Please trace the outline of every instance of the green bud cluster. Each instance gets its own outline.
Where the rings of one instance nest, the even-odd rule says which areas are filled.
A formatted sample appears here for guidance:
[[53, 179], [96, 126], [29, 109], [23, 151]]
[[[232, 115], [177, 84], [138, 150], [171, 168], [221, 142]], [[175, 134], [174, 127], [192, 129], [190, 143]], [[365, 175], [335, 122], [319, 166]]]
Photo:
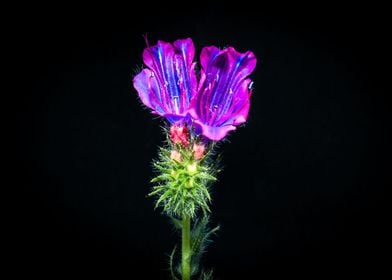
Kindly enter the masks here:
[[156, 207], [161, 206], [166, 214], [173, 217], [179, 217], [188, 216], [192, 218], [195, 217], [197, 211], [201, 209], [205, 215], [210, 212], [209, 205], [211, 198], [209, 191], [210, 183], [216, 180], [216, 170], [209, 160], [210, 153], [208, 149], [203, 157], [199, 159], [195, 158], [195, 155], [192, 142], [186, 146], [179, 144], [173, 144], [169, 138], [166, 147], [161, 147], [159, 151], [159, 159], [152, 163], [158, 175], [150, 181], [155, 184], [149, 196], [157, 196]]

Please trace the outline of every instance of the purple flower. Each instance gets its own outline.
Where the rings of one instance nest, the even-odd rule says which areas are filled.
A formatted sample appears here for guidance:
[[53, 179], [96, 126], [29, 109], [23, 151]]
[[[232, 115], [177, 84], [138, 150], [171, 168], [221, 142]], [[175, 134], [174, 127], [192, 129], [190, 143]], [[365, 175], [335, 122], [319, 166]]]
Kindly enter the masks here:
[[173, 45], [159, 40], [156, 46], [148, 47], [144, 50], [143, 59], [148, 68], [141, 71], [134, 79], [133, 83], [143, 103], [155, 113], [167, 118], [171, 124], [181, 125], [191, 117], [198, 131], [210, 140], [218, 141], [225, 137], [229, 131], [236, 129], [236, 126], [246, 121], [250, 107], [251, 81], [248, 77], [253, 71], [256, 65], [256, 58], [252, 52], [239, 53], [232, 47], [221, 50], [214, 46], [204, 47], [200, 55], [201, 65], [201, 75], [199, 83], [196, 78], [193, 60], [195, 51], [192, 39], [176, 40]]
[[196, 93], [197, 85], [196, 75], [194, 70], [195, 64], [193, 61], [195, 50], [192, 40], [188, 39], [180, 40], [175, 41], [173, 45], [159, 40], [157, 45], [146, 48], [143, 53], [143, 60], [148, 69], [143, 69], [138, 75], [134, 77], [133, 84], [138, 93], [140, 98], [145, 105], [153, 110], [153, 113], [160, 115], [168, 119], [172, 123], [181, 123], [187, 115], [192, 96]]
[[256, 65], [256, 59], [253, 53], [249, 51], [241, 54], [231, 47], [221, 50], [213, 46], [203, 48], [200, 58], [202, 68], [200, 81], [197, 95], [193, 98], [189, 112], [193, 119], [195, 124], [199, 127], [205, 137], [217, 141], [225, 137], [229, 131], [234, 130], [236, 126], [245, 122], [247, 118], [250, 106], [251, 84], [251, 80], [247, 78], [252, 72]]

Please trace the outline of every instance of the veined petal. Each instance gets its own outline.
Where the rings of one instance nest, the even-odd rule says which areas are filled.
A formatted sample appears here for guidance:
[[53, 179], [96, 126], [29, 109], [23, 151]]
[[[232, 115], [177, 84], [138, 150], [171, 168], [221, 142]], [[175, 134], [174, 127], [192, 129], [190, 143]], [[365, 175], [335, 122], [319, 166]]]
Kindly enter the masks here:
[[225, 104], [226, 108], [223, 108], [222, 111], [223, 112], [219, 119], [219, 122], [215, 125], [219, 126], [229, 125], [237, 125], [241, 124], [245, 122], [248, 116], [250, 105], [250, 91], [249, 87], [251, 83], [251, 79], [247, 79], [242, 81], [237, 91], [237, 94], [233, 98], [232, 102]]
[[147, 69], [143, 69], [139, 74], [134, 77], [133, 82], [134, 88], [137, 90], [139, 97], [144, 104], [146, 106], [152, 109], [154, 114], [155, 113], [163, 116], [168, 109], [162, 101], [161, 96], [161, 90], [159, 86], [158, 82], [154, 74], [151, 70]]
[[200, 62], [202, 69], [206, 69], [208, 68], [211, 61], [213, 61], [216, 56], [222, 52], [220, 49], [214, 46], [209, 46], [203, 48], [200, 55]]
[[174, 42], [173, 44], [176, 51], [178, 53], [182, 56], [187, 68], [191, 66], [189, 65], [192, 65], [195, 53], [195, 48], [193, 42], [190, 38], [186, 38], [188, 39], [180, 39]]
[[202, 67], [201, 74], [201, 79], [199, 85], [198, 94], [194, 97], [189, 111], [196, 124], [201, 127], [203, 135], [213, 140], [219, 140], [226, 136], [229, 131], [235, 129], [235, 125], [245, 122], [248, 117], [250, 92], [249, 85], [252, 81], [246, 77], [251, 74], [256, 65], [256, 58], [252, 52], [239, 53], [232, 47], [220, 50], [212, 46], [203, 49], [201, 55], [201, 63]]
[[231, 131], [236, 129], [236, 127], [232, 125], [219, 126], [210, 126], [206, 125], [202, 122], [196, 119], [195, 121], [194, 119], [194, 125], [198, 128], [196, 129], [200, 130], [203, 135], [209, 139], [214, 141], [218, 141], [222, 139]]
[[195, 53], [195, 48], [191, 38], [181, 39], [174, 42], [174, 46], [176, 54], [177, 70], [180, 73], [187, 73], [180, 76], [183, 78], [178, 80], [181, 91], [186, 93], [181, 96], [181, 103], [184, 109], [188, 110], [192, 96], [196, 94], [198, 85], [195, 70], [196, 63], [193, 62], [194, 57]]
[[166, 117], [171, 122], [181, 122], [187, 115], [190, 101], [197, 88], [197, 82], [195, 73], [193, 60], [195, 51], [192, 40], [190, 38], [175, 41], [173, 45], [162, 41], [158, 41], [157, 45], [146, 48], [143, 53], [143, 61], [149, 69], [144, 70], [134, 78], [134, 87], [137, 90], [142, 101], [146, 106], [153, 109], [153, 112]]

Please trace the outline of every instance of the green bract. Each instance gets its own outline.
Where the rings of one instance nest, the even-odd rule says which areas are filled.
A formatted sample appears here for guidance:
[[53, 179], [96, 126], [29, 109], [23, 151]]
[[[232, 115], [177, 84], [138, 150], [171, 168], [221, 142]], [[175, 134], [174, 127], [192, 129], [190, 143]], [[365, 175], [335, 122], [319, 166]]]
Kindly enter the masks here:
[[[208, 162], [209, 153], [199, 160], [194, 159], [194, 153], [190, 144], [187, 148], [181, 145], [174, 145], [169, 143], [168, 148], [160, 148], [159, 155], [159, 159], [153, 163], [158, 175], [150, 181], [155, 184], [149, 196], [158, 196], [156, 207], [162, 206], [164, 212], [170, 216], [183, 217], [184, 215], [193, 218], [199, 208], [206, 214], [209, 210], [209, 203], [211, 199], [209, 192], [209, 184], [215, 180], [216, 169]], [[181, 157], [176, 159], [171, 156], [173, 151]]]

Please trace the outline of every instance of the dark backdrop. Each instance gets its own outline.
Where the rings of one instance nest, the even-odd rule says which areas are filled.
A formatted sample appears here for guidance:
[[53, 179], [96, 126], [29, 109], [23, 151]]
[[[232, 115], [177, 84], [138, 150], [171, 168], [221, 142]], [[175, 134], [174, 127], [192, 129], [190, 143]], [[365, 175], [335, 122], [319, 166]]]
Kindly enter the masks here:
[[233, 46], [240, 51], [253, 50], [259, 60], [253, 76], [255, 87], [249, 119], [245, 126], [230, 134], [229, 141], [220, 146], [224, 169], [213, 189], [212, 222], [221, 224], [221, 230], [204, 259], [206, 267], [214, 268], [217, 279], [271, 279], [282, 274], [317, 279], [324, 275], [374, 274], [382, 271], [386, 262], [382, 256], [386, 246], [388, 217], [385, 193], [390, 166], [388, 152], [389, 112], [383, 81], [388, 77], [383, 68], [386, 50], [386, 19], [382, 9], [329, 7], [288, 7], [288, 12], [254, 7], [241, 2], [231, 9], [216, 5], [197, 5], [176, 13], [176, 6], [160, 7], [152, 12], [153, 3], [146, 3], [145, 8], [128, 7], [120, 12], [91, 7], [28, 7], [20, 14], [21, 28], [17, 35], [20, 61], [18, 75], [23, 88], [17, 97], [18, 141], [18, 166], [17, 187], [22, 191], [13, 210], [16, 214], [15, 252], [19, 270], [58, 279], [63, 274], [88, 277], [123, 274], [111, 279], [168, 279], [167, 255], [179, 239], [166, 218], [153, 209], [154, 200], [146, 197], [152, 172], [150, 164], [163, 140], [161, 129], [163, 122], [142, 108], [131, 83], [132, 76], [142, 67], [141, 55], [145, 44], [142, 35], [147, 33], [153, 45], [158, 39], [170, 41], [186, 37], [194, 38], [198, 56], [202, 47], [208, 45]]

